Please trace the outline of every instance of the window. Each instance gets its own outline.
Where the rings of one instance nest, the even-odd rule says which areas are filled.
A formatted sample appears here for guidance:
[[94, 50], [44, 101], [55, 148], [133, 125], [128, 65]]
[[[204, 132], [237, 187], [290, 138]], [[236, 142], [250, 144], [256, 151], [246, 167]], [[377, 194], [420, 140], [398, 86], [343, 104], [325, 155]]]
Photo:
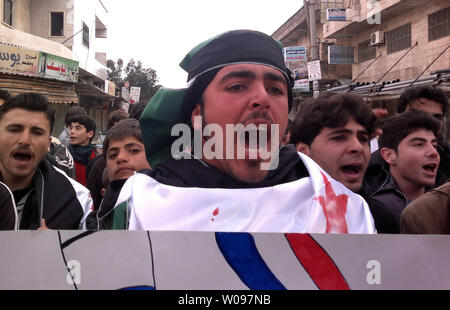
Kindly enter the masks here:
[[12, 0], [4, 0], [4, 8], [3, 21], [9, 25], [12, 26], [12, 14], [13, 4]]
[[386, 33], [387, 54], [395, 53], [395, 52], [411, 47], [411, 23], [409, 23], [404, 25], [387, 32]]
[[64, 12], [51, 12], [50, 15], [50, 35], [53, 36], [64, 36]]
[[87, 47], [89, 48], [89, 28], [84, 22], [83, 24], [83, 44]]
[[450, 6], [440, 10], [432, 14], [428, 15], [428, 35], [429, 41], [436, 40], [450, 35]]
[[370, 44], [371, 40], [369, 39], [358, 44], [358, 62], [361, 63], [368, 60], [373, 59], [376, 57], [376, 46], [371, 46]]

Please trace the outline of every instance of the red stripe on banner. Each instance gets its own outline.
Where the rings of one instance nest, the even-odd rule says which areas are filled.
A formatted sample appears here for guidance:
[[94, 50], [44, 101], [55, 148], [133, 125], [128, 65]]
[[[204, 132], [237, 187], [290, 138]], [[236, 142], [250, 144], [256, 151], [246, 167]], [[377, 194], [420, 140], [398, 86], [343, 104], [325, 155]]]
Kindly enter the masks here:
[[348, 290], [350, 289], [345, 279], [327, 252], [308, 234], [285, 234], [286, 237], [294, 253], [301, 264], [313, 280], [320, 290]]

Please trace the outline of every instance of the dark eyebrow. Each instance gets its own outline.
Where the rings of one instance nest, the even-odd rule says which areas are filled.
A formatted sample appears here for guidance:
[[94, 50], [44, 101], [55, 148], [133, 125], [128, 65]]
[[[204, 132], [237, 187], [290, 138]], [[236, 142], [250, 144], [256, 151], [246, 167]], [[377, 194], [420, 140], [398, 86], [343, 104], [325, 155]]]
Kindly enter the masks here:
[[241, 70], [243, 71], [232, 71], [226, 74], [220, 79], [220, 83], [232, 78], [254, 78], [256, 77], [255, 73], [245, 70]]
[[268, 72], [264, 74], [264, 78], [283, 83], [283, 84], [287, 85], [286, 79], [282, 76], [271, 72]]
[[[352, 130], [343, 128], [341, 129], [337, 129], [332, 131], [327, 134], [328, 136], [336, 134], [347, 134], [352, 133]], [[363, 134], [368, 135], [368, 132], [365, 130], [359, 130], [358, 129], [357, 134]]]
[[130, 148], [135, 146], [140, 147], [141, 147], [141, 145], [137, 143], [133, 142], [127, 144], [126, 143], [125, 148]]

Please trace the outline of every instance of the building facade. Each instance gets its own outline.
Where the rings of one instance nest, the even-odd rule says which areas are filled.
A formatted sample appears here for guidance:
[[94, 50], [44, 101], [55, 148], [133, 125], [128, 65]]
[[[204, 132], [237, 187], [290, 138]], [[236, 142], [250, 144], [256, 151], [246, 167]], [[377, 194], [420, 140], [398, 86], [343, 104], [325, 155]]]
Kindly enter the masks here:
[[[96, 121], [98, 129], [106, 127], [108, 108], [115, 96], [105, 92], [106, 76], [106, 49], [108, 12], [101, 0], [92, 1], [72, 0], [0, 0], [0, 12], [2, 12], [2, 21], [0, 25], [0, 46], [5, 50], [14, 48], [27, 57], [34, 52], [38, 53], [37, 70], [36, 75], [31, 72], [25, 73], [19, 70], [12, 72], [0, 68], [0, 88], [5, 88], [14, 94], [24, 91], [36, 91], [46, 95], [57, 113], [57, 119], [53, 133], [56, 137], [62, 129], [65, 112], [70, 105], [77, 104], [83, 106]], [[7, 87], [13, 83], [17, 87]], [[65, 88], [65, 92], [57, 91]]]
[[[360, 95], [374, 107], [385, 107], [391, 114], [395, 113], [398, 98], [405, 89], [410, 86], [427, 85], [439, 87], [450, 95], [450, 1], [433, 0], [303, 0], [308, 7], [313, 6], [316, 15], [317, 43], [321, 51], [319, 55], [322, 68], [322, 76], [335, 78], [342, 85], [329, 79], [325, 84], [331, 84], [331, 90], [341, 92], [352, 92]], [[286, 46], [305, 44], [310, 47], [308, 36], [311, 32], [307, 16], [308, 10], [304, 6], [272, 35]], [[335, 75], [330, 74], [330, 69], [325, 49], [331, 45], [353, 48], [353, 61], [352, 65], [336, 64], [336, 68], [331, 67]], [[329, 13], [337, 12], [342, 13], [340, 20], [325, 18], [328, 8], [340, 9]], [[450, 124], [447, 116], [447, 137], [449, 137]]]

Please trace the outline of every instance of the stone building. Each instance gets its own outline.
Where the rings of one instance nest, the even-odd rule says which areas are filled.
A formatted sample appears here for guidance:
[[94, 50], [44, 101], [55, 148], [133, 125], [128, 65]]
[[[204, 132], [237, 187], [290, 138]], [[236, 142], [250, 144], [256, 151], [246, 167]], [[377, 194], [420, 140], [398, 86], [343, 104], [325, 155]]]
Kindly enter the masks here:
[[72, 104], [79, 104], [87, 110], [89, 115], [95, 119], [99, 129], [105, 128], [107, 120], [108, 108], [114, 99], [114, 92], [105, 92], [106, 72], [106, 48], [108, 12], [101, 0], [90, 1], [80, 0], [0, 0], [0, 9], [2, 20], [0, 24], [0, 44], [1, 52], [11, 55], [22, 55], [23, 64], [17, 62], [12, 71], [9, 67], [14, 63], [5, 62], [3, 58], [0, 67], [0, 87], [8, 90], [13, 94], [28, 91], [35, 91], [46, 95], [57, 113], [56, 122], [53, 135], [57, 135], [62, 131], [65, 112]]
[[[329, 44], [354, 47], [354, 62], [350, 67], [351, 73], [347, 81], [340, 79], [340, 75], [334, 76], [342, 85], [332, 84], [331, 91], [350, 92], [362, 95], [366, 101], [375, 107], [383, 107], [394, 113], [396, 109], [397, 100], [406, 87], [421, 85], [431, 85], [439, 87], [450, 95], [450, 1], [432, 0], [310, 0], [308, 5], [316, 5], [317, 41], [322, 50]], [[309, 27], [304, 20], [306, 11], [302, 8], [272, 35], [287, 45], [298, 44], [308, 44]], [[345, 15], [345, 20], [327, 20], [324, 16], [326, 8], [340, 8]], [[346, 70], [348, 65], [337, 64], [336, 73], [342, 73]], [[319, 53], [325, 70], [327, 60], [324, 53]], [[450, 130], [449, 117], [447, 117], [447, 131]], [[328, 72], [325, 77], [330, 76]]]

